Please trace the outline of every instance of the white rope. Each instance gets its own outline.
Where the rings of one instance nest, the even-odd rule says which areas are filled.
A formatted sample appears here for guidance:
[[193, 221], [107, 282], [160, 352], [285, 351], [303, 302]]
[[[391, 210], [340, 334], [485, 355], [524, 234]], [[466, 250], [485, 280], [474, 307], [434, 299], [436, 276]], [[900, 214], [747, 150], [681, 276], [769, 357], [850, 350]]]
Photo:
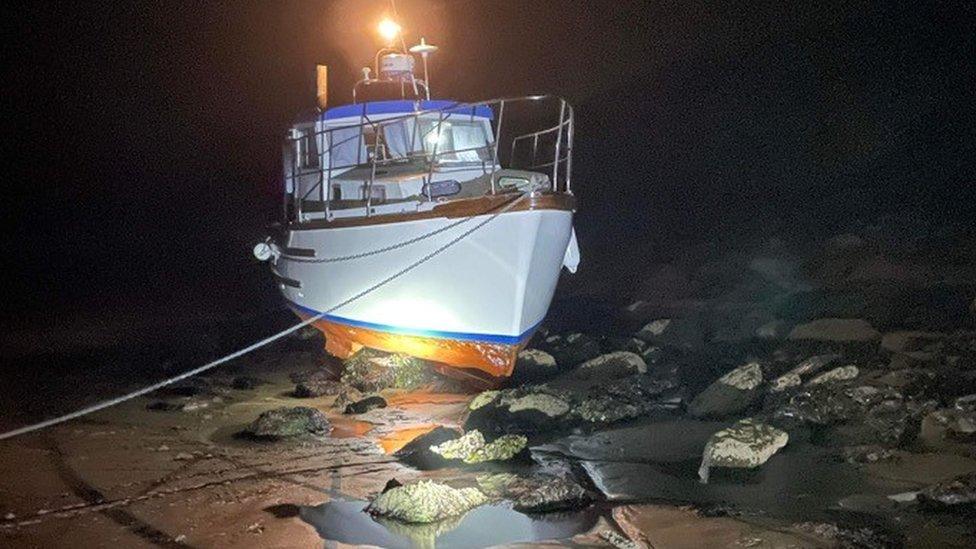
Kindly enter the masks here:
[[365, 296], [420, 266], [448, 249], [510, 209], [527, 195], [521, 195], [501, 209], [443, 245], [401, 270], [332, 307], [309, 318], [293, 326], [228, 355], [201, 366], [165, 380], [118, 397], [103, 401], [70, 413], [0, 434], [0, 440], [8, 439], [66, 422], [116, 405], [146, 394], [214, 368], [282, 338]]

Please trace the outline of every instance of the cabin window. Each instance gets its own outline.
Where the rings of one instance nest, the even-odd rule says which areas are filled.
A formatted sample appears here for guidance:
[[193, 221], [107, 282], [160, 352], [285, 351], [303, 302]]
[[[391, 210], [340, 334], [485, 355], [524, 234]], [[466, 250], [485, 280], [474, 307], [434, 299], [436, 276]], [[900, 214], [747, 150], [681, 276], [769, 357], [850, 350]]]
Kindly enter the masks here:
[[437, 120], [427, 120], [421, 122], [421, 133], [424, 150], [429, 154], [436, 154], [436, 161], [441, 163], [468, 162], [482, 162], [491, 158], [491, 151], [489, 147], [489, 137], [485, 124], [479, 121], [466, 121], [444, 120], [439, 125]]
[[296, 142], [297, 152], [297, 156], [299, 163], [299, 167], [303, 169], [318, 168], [320, 164], [319, 156], [314, 126], [310, 128], [304, 128], [299, 130], [299, 137]]

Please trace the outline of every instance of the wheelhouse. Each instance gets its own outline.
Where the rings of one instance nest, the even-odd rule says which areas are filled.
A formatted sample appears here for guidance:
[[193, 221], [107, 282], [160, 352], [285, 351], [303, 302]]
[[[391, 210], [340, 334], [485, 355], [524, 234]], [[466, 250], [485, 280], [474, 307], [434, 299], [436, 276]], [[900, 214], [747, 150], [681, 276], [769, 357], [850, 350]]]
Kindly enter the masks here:
[[[572, 110], [564, 100], [546, 95], [466, 104], [443, 100], [399, 100], [373, 101], [330, 108], [296, 124], [290, 129], [284, 152], [285, 216], [291, 222], [415, 212], [432, 208], [437, 203], [510, 191], [569, 192], [572, 137]], [[519, 133], [529, 120], [539, 123], [531, 111], [543, 111], [556, 123], [540, 131]]]

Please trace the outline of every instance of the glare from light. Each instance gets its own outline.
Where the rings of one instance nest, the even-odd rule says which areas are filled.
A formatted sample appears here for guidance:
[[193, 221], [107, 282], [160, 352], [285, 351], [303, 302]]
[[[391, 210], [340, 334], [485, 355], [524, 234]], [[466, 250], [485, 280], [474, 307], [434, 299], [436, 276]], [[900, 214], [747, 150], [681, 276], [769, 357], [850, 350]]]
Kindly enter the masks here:
[[385, 17], [379, 24], [378, 29], [381, 36], [389, 43], [393, 43], [401, 31], [401, 26], [393, 20]]

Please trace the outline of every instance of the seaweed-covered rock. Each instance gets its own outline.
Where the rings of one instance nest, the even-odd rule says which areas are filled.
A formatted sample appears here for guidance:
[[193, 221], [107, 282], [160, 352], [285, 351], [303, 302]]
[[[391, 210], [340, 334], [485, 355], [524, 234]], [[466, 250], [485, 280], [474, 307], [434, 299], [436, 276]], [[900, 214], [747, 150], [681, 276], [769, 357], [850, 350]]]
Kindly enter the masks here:
[[763, 382], [763, 374], [760, 364], [756, 362], [751, 362], [729, 372], [714, 382], [692, 400], [688, 409], [691, 415], [697, 417], [722, 417], [739, 413], [749, 408], [759, 395], [759, 388]]
[[331, 431], [331, 426], [324, 414], [317, 409], [301, 406], [299, 407], [282, 407], [264, 412], [245, 429], [244, 433], [251, 437], [267, 439], [275, 439], [293, 437], [304, 435], [324, 435]]
[[393, 456], [408, 464], [423, 469], [433, 469], [449, 466], [451, 462], [438, 453], [433, 452], [431, 448], [462, 437], [460, 430], [439, 426], [430, 431], [413, 439], [396, 452]]
[[508, 473], [498, 473], [478, 477], [477, 482], [483, 492], [493, 497], [503, 498], [512, 501], [514, 509], [521, 512], [534, 514], [575, 510], [585, 507], [593, 501], [590, 494], [574, 480], [565, 477], [546, 474], [536, 474], [528, 476], [521, 476]]
[[365, 510], [371, 514], [394, 519], [408, 523], [431, 523], [461, 515], [474, 508], [488, 502], [488, 497], [478, 489], [472, 487], [458, 489], [432, 481], [421, 481], [392, 488], [376, 497]]
[[341, 381], [363, 392], [376, 392], [386, 389], [415, 389], [434, 381], [434, 376], [427, 362], [404, 354], [388, 353], [367, 348], [363, 348], [345, 361]]
[[536, 349], [526, 349], [518, 353], [513, 376], [519, 380], [539, 380], [554, 376], [558, 373], [558, 368], [557, 363], [554, 357], [544, 351]]
[[337, 395], [345, 389], [346, 385], [337, 380], [333, 379], [331, 373], [324, 370], [319, 370], [309, 374], [297, 382], [293, 395], [298, 398], [313, 398], [321, 396], [330, 396]]
[[871, 324], [861, 319], [831, 318], [824, 318], [794, 327], [789, 336], [790, 340], [810, 340], [840, 342], [861, 342], [872, 341], [880, 339], [881, 335]]
[[358, 390], [350, 386], [344, 386], [336, 396], [331, 406], [335, 409], [344, 412], [347, 406], [353, 403], [363, 399], [364, 395]]
[[475, 464], [493, 461], [506, 461], [516, 456], [526, 448], [527, 438], [521, 435], [504, 435], [490, 442], [486, 442], [484, 437], [480, 431], [474, 430], [459, 438], [447, 441], [435, 446], [430, 446], [430, 451], [440, 456], [446, 460], [456, 460], [468, 464]]
[[738, 422], [734, 425], [713, 434], [706, 444], [699, 473], [702, 482], [707, 483], [711, 467], [742, 468], [753, 469], [763, 464], [789, 442], [789, 435], [784, 431], [752, 419], [747, 419]]
[[976, 471], [928, 486], [919, 492], [918, 499], [922, 505], [932, 508], [964, 508], [971, 509], [976, 507]]
[[602, 355], [580, 364], [573, 373], [576, 378], [583, 379], [597, 378], [605, 380], [646, 373], [647, 367], [643, 359], [635, 353], [624, 351], [620, 351]]
[[383, 408], [387, 406], [386, 400], [379, 396], [373, 395], [347, 405], [344, 411], [345, 414], [362, 414], [374, 409]]

